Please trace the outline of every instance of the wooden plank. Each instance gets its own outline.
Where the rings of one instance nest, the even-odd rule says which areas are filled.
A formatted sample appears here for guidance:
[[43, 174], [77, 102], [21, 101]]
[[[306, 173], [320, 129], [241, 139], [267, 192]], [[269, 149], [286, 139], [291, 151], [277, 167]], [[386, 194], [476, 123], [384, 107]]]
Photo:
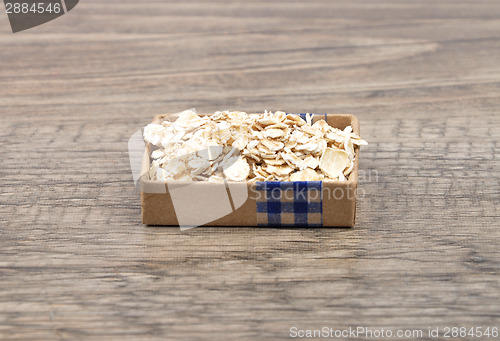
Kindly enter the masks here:
[[[499, 246], [500, 64], [500, 4], [490, 1], [338, 1], [231, 2], [227, 1], [107, 1], [87, 0], [63, 17], [45, 25], [13, 35], [4, 16], [0, 16], [0, 44], [3, 48], [0, 66], [0, 156], [2, 160], [0, 190], [0, 339], [248, 339], [287, 339], [292, 326], [301, 329], [355, 327], [422, 329], [438, 326], [499, 326], [500, 258]], [[352, 229], [222, 229], [198, 228], [184, 232], [171, 228], [146, 228], [140, 224], [140, 198], [132, 183], [127, 154], [127, 139], [155, 115], [192, 107], [202, 111], [229, 109], [256, 111], [281, 109], [292, 112], [349, 112], [359, 117], [362, 135], [371, 145], [361, 150], [361, 196], [357, 209], [357, 226]]]

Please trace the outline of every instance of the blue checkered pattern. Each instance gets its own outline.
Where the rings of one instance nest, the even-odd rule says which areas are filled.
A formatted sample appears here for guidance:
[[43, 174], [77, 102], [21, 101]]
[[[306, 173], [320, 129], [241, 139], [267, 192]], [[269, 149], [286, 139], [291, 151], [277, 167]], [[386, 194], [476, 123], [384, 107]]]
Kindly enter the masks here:
[[257, 201], [257, 222], [259, 226], [300, 226], [315, 227], [322, 226], [322, 181], [299, 181], [297, 182], [256, 182], [256, 190], [258, 194]]

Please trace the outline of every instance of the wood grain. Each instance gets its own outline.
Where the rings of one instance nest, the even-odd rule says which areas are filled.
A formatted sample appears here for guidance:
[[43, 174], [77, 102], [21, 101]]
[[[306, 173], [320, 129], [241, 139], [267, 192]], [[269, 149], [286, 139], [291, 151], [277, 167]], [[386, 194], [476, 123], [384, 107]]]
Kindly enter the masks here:
[[[0, 42], [2, 49], [0, 68], [0, 207], [0, 339], [64, 339], [275, 340], [288, 338], [290, 326], [305, 329], [358, 326], [428, 330], [428, 326], [500, 326], [500, 261], [499, 198], [500, 114], [500, 3], [492, 1], [275, 1], [108, 1], [86, 0], [62, 18], [31, 30], [12, 35], [5, 15], [0, 15]], [[252, 111], [283, 109], [292, 112], [350, 112], [360, 119], [362, 136], [371, 143], [361, 151], [361, 167], [366, 176], [359, 186], [365, 191], [358, 203], [357, 227], [350, 229], [197, 228], [183, 233], [175, 228], [147, 228], [140, 224], [140, 199], [131, 180], [127, 152], [127, 139], [155, 115], [192, 107], [204, 112], [228, 108]]]

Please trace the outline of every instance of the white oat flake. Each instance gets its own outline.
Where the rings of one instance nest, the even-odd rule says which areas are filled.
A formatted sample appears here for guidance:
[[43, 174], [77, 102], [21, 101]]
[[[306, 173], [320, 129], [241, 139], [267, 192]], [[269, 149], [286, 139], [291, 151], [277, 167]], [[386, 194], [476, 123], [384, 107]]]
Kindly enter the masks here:
[[261, 114], [248, 114], [244, 112], [219, 111], [212, 115], [200, 116], [193, 110], [187, 110], [177, 115], [178, 119], [172, 122], [166, 119], [160, 123], [149, 124], [144, 130], [144, 140], [152, 146], [151, 163], [149, 174], [150, 179], [161, 181], [201, 181], [220, 182], [225, 180], [232, 181], [346, 181], [354, 168], [356, 149], [368, 143], [354, 133], [350, 125], [341, 129], [331, 127], [323, 118], [314, 122], [312, 114], [306, 114], [306, 121], [297, 115], [288, 115], [280, 111]]

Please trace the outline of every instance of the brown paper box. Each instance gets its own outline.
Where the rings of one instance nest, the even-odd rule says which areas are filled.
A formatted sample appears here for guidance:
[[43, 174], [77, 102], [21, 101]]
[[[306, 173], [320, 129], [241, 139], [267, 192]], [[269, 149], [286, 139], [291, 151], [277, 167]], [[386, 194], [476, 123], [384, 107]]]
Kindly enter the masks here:
[[[186, 183], [174, 182], [169, 183], [149, 180], [146, 175], [140, 178], [142, 209], [142, 223], [148, 225], [158, 225], [179, 226], [179, 220], [183, 226], [258, 226], [257, 211], [257, 193], [255, 189], [256, 183], [236, 182], [230, 183], [230, 191], [223, 183], [195, 182]], [[352, 171], [347, 181], [323, 181], [321, 205], [322, 209], [322, 227], [353, 227], [355, 223], [356, 207], [356, 197], [359, 167], [359, 147], [355, 146], [355, 163]], [[360, 134], [359, 123], [355, 116], [348, 114], [327, 114], [326, 118], [329, 125], [341, 129], [351, 125], [354, 132]], [[150, 149], [147, 144], [143, 161], [141, 175], [148, 174]], [[165, 119], [169, 119], [169, 115], [155, 116], [154, 122], [158, 123]], [[242, 192], [249, 197], [243, 202], [234, 202], [242, 196]], [[324, 119], [326, 115], [315, 115], [313, 121]], [[207, 218], [214, 214], [214, 219], [207, 222]], [[237, 197], [229, 194], [236, 193]], [[176, 197], [172, 201], [172, 195]], [[226, 194], [229, 199], [225, 199]], [[183, 219], [178, 219], [178, 215]]]

